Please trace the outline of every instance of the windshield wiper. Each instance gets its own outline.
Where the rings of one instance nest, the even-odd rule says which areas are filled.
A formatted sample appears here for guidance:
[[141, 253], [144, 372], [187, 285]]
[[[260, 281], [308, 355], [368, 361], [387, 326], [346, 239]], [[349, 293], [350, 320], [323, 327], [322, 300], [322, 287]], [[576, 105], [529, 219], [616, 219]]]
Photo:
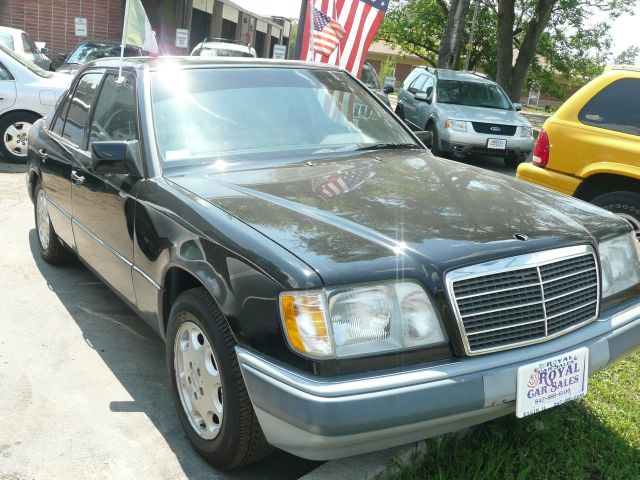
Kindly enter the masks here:
[[377, 144], [363, 145], [358, 145], [356, 150], [362, 151], [363, 150], [374, 150], [397, 149], [422, 149], [419, 145], [412, 143], [375, 143]]

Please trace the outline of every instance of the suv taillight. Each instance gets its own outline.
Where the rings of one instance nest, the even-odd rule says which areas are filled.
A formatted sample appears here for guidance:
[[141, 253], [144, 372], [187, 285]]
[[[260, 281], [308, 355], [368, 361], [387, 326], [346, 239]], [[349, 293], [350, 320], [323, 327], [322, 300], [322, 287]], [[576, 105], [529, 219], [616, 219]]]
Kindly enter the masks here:
[[545, 130], [541, 129], [540, 133], [537, 140], [533, 153], [533, 164], [540, 167], [546, 167], [549, 159], [549, 153], [550, 147], [549, 138]]

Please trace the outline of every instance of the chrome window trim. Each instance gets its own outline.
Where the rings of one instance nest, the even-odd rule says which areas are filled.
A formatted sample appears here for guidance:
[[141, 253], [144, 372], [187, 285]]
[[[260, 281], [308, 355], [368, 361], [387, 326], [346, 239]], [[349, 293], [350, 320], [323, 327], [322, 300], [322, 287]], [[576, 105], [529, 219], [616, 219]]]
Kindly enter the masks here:
[[[455, 318], [466, 355], [474, 356], [511, 349], [548, 341], [580, 328], [596, 320], [600, 314], [601, 292], [600, 265], [595, 249], [589, 245], [581, 245], [561, 248], [505, 258], [464, 267], [446, 273], [445, 278], [446, 293]], [[597, 293], [596, 298], [596, 312], [595, 316], [585, 321], [547, 336], [548, 320], [558, 316], [548, 317], [545, 305], [544, 312], [545, 333], [544, 337], [506, 345], [475, 350], [471, 349], [466, 331], [453, 289], [453, 283], [462, 280], [467, 280], [490, 275], [528, 268], [536, 268], [540, 282], [541, 294], [544, 300], [544, 283], [539, 268], [548, 264], [581, 256], [589, 253], [593, 256], [596, 274]], [[542, 301], [543, 307], [546, 302]]]

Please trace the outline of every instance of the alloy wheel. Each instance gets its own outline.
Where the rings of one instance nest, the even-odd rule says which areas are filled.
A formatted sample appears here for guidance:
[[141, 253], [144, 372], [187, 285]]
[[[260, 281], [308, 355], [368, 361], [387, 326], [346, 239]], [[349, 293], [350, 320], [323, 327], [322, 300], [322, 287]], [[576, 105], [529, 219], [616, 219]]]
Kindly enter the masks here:
[[48, 201], [42, 188], [40, 188], [36, 201], [37, 221], [37, 230], [38, 236], [42, 249], [46, 251], [49, 246], [49, 241], [50, 221], [48, 213]]
[[194, 431], [205, 440], [211, 440], [217, 437], [221, 429], [223, 418], [223, 399], [222, 380], [215, 355], [206, 336], [200, 327], [193, 322], [187, 321], [181, 325], [177, 333], [174, 345], [174, 368], [176, 379], [176, 383], [183, 409]]

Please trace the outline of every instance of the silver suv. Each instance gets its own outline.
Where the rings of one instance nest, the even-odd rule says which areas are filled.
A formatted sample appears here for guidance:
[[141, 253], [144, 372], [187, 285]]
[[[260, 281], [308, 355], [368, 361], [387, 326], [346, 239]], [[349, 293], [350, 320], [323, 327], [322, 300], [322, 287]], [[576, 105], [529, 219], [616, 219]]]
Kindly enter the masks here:
[[506, 166], [514, 166], [526, 159], [533, 148], [533, 140], [531, 124], [519, 112], [522, 108], [520, 104], [513, 104], [498, 84], [476, 73], [418, 67], [408, 76], [398, 94], [397, 114], [414, 129], [432, 131], [433, 143], [432, 151], [435, 155], [463, 158], [471, 154], [497, 156], [504, 158]]

